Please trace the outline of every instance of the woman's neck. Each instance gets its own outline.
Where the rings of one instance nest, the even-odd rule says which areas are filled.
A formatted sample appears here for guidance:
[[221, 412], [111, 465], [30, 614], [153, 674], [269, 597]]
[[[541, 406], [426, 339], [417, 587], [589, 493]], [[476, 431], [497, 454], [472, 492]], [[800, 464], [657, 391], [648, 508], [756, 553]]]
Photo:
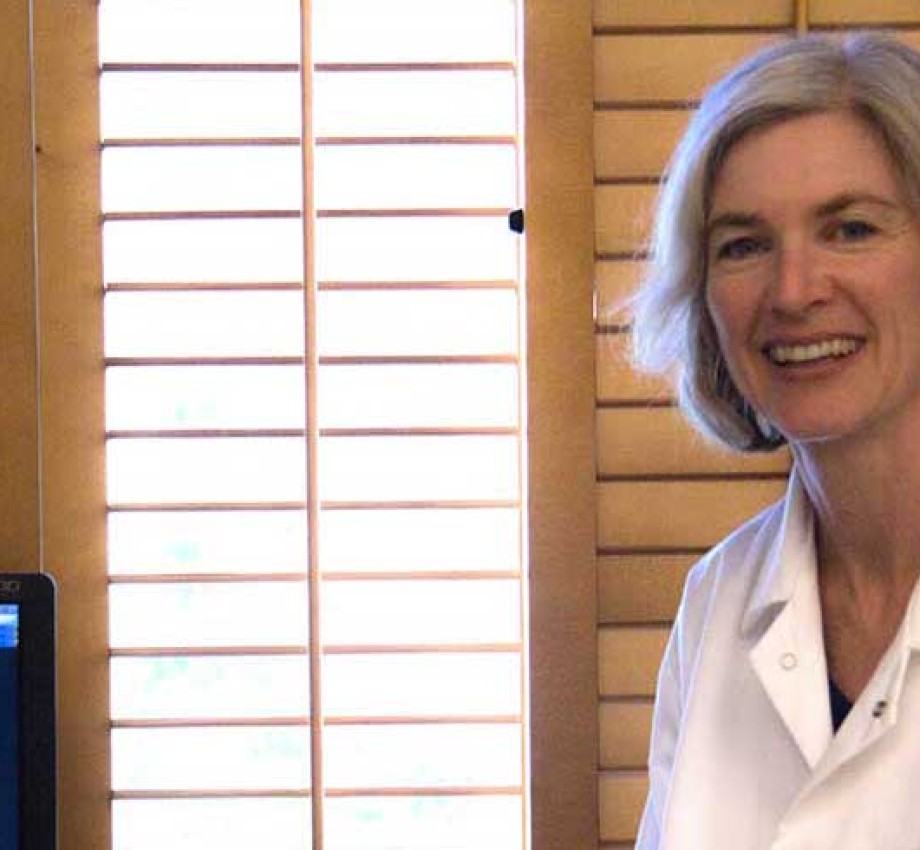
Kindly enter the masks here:
[[901, 624], [920, 571], [920, 465], [913, 451], [898, 451], [878, 445], [840, 446], [828, 443], [793, 447], [797, 469], [815, 511], [818, 576], [825, 650], [829, 675], [850, 699], [855, 701], [870, 679]]
[[898, 448], [879, 441], [845, 445], [830, 441], [792, 447], [797, 469], [816, 513], [818, 560], [823, 570], [850, 585], [855, 593], [872, 585], [878, 590], [912, 587], [920, 571], [920, 455], [913, 446]]

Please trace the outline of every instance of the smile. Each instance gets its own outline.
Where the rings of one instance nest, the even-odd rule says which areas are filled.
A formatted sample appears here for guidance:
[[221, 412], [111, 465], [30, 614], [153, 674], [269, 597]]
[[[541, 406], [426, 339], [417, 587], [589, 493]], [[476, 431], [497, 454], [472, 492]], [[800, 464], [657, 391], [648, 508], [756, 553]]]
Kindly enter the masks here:
[[773, 362], [780, 365], [809, 363], [829, 359], [834, 359], [848, 356], [856, 352], [863, 344], [857, 339], [848, 337], [828, 339], [821, 341], [802, 344], [772, 344], [765, 347], [764, 351], [767, 357]]

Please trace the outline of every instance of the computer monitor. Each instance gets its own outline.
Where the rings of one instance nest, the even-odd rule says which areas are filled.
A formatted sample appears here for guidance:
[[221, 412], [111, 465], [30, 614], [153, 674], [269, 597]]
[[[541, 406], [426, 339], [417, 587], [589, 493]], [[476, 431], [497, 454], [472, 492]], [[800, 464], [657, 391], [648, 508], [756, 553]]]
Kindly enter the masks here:
[[55, 584], [46, 573], [0, 573], [0, 848], [15, 850], [57, 850], [55, 635]]

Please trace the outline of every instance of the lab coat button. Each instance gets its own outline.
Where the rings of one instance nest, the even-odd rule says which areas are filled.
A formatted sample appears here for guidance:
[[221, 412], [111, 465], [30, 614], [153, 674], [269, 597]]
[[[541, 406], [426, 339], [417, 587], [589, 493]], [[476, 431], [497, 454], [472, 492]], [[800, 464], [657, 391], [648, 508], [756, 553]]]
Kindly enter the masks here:
[[789, 671], [793, 669], [797, 666], [797, 659], [796, 655], [790, 652], [786, 652], [780, 658], [780, 664], [783, 669]]

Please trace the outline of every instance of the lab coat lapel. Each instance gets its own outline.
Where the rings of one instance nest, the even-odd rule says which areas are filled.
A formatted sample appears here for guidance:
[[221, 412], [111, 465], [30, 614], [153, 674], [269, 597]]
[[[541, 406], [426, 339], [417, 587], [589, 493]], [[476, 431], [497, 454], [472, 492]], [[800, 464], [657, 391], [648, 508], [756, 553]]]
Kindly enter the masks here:
[[868, 749], [892, 729], [897, 723], [907, 669], [912, 655], [920, 649], [920, 584], [914, 590], [901, 628], [880, 663], [878, 668], [835, 738], [820, 769], [814, 777], [811, 785], [817, 784], [846, 762]]
[[742, 628], [754, 641], [749, 658], [758, 679], [810, 768], [814, 769], [826, 751], [832, 736], [814, 541], [814, 525], [812, 509], [797, 474], [793, 470], [782, 521], [764, 564], [759, 581], [753, 590], [744, 616]]
[[810, 768], [814, 769], [825, 753], [831, 740], [830, 716], [826, 664], [824, 657], [817, 584], [813, 576], [801, 575], [794, 594], [781, 609], [761, 639], [755, 644], [750, 653], [751, 663], [774, 708], [780, 716]]
[[892, 651], [883, 660], [875, 676], [851, 710], [846, 721], [830, 744], [825, 758], [813, 775], [807, 788], [815, 787], [843, 765], [861, 754], [891, 730], [896, 723], [901, 690], [908, 656], [900, 646], [893, 646]]

